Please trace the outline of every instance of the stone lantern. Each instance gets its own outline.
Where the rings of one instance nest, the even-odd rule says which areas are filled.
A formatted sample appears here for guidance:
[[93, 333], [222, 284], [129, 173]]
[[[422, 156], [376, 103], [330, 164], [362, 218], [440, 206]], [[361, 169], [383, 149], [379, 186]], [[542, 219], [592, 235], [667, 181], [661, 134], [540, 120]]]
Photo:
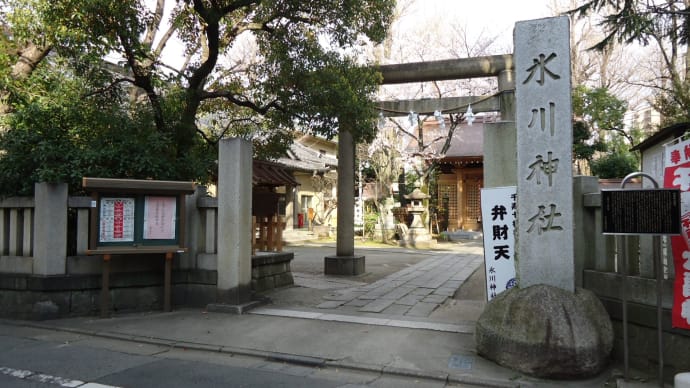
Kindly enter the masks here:
[[412, 229], [419, 228], [426, 229], [422, 221], [421, 220], [421, 216], [425, 210], [425, 208], [422, 201], [430, 196], [420, 191], [419, 188], [415, 188], [413, 192], [409, 195], [405, 195], [405, 198], [409, 200], [410, 206], [408, 210], [413, 216], [413, 219], [410, 227], [412, 231]]
[[423, 248], [435, 247], [436, 241], [432, 239], [426, 227], [422, 221], [421, 217], [425, 210], [426, 210], [423, 204], [423, 200], [429, 198], [430, 196], [420, 191], [417, 187], [411, 194], [403, 196], [409, 200], [410, 206], [407, 210], [412, 214], [413, 218], [409, 230], [404, 239], [406, 245]]

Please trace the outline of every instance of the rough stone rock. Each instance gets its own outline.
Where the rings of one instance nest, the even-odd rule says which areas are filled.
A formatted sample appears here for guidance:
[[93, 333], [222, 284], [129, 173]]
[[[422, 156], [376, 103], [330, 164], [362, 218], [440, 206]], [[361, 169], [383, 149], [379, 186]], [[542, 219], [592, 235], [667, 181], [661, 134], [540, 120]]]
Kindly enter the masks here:
[[502, 293], [489, 303], [477, 322], [475, 336], [478, 353], [484, 357], [505, 366], [529, 375], [544, 378], [566, 378], [570, 379], [590, 377], [596, 375], [607, 365], [613, 344], [613, 329], [610, 319], [601, 302], [592, 292], [580, 288], [573, 293], [549, 285], [535, 285], [524, 289], [514, 288]]

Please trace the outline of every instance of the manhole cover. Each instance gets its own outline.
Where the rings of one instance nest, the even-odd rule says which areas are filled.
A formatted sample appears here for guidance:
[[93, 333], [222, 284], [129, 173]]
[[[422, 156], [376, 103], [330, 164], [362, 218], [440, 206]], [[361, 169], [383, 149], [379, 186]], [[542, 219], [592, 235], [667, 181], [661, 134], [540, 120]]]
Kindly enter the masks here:
[[448, 365], [449, 369], [471, 370], [473, 362], [473, 357], [461, 355], [452, 355], [449, 360]]

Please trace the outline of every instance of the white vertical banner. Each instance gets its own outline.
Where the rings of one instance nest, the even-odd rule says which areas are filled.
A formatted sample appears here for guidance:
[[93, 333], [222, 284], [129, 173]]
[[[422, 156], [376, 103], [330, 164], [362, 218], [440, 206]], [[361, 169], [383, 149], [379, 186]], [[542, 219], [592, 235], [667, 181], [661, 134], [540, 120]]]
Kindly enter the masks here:
[[482, 215], [487, 297], [489, 302], [502, 292], [517, 285], [514, 255], [515, 251], [516, 192], [515, 185], [509, 187], [481, 188], [481, 207]]
[[354, 224], [359, 226], [364, 224], [363, 217], [363, 206], [361, 196], [355, 199], [354, 214]]

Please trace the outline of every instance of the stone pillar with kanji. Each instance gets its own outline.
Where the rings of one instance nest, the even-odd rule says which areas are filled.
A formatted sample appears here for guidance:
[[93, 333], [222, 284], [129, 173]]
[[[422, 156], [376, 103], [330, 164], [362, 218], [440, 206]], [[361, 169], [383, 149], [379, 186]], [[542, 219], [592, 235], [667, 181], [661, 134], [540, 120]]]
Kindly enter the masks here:
[[479, 354], [498, 363], [530, 375], [548, 378], [578, 378], [596, 375], [606, 366], [613, 344], [613, 331], [610, 319], [600, 300], [590, 291], [575, 288], [574, 237], [573, 197], [572, 154], [572, 121], [569, 18], [565, 16], [520, 22], [515, 25], [514, 35], [516, 150], [517, 213], [515, 233], [517, 286], [503, 292], [490, 301], [477, 323], [475, 337]]

